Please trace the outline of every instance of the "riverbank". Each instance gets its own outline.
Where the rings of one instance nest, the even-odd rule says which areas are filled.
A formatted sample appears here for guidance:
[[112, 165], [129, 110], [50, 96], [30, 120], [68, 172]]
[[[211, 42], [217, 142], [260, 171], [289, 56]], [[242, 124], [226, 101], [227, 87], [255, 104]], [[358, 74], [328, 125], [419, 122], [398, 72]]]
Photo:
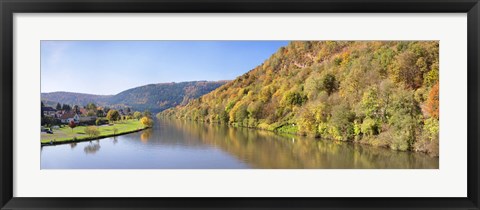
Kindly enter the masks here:
[[[384, 142], [377, 136], [373, 137], [373, 136], [367, 137], [369, 136], [358, 139], [348, 140], [345, 141], [328, 138], [323, 137], [323, 139], [330, 141], [339, 142], [346, 142], [356, 144], [360, 144], [369, 146], [374, 147], [383, 148], [395, 151], [406, 152], [424, 153], [432, 157], [439, 157], [438, 152], [434, 152], [426, 150], [415, 150], [411, 149], [405, 150], [395, 149], [391, 147], [388, 142]], [[240, 127], [270, 131], [280, 135], [307, 136], [299, 134], [298, 130], [298, 126], [292, 126], [292, 123], [286, 124], [276, 127], [268, 127], [269, 125], [262, 127], [261, 126], [257, 127], [246, 127], [239, 125], [234, 125], [234, 127]], [[320, 139], [319, 135], [311, 138]]]
[[[287, 123], [277, 123], [271, 124], [261, 123], [257, 125], [253, 126], [245, 126], [241, 124], [237, 123], [227, 124], [225, 125], [237, 128], [245, 128], [250, 129], [267, 131], [283, 136], [306, 136], [299, 133], [298, 126], [296, 123], [291, 122]], [[402, 150], [392, 148], [388, 143], [390, 142], [382, 142], [380, 138], [377, 136], [375, 137], [368, 137], [359, 139], [349, 140], [345, 140], [345, 141], [322, 137], [321, 139], [336, 142], [345, 142], [364, 145], [379, 148], [383, 148], [395, 151], [407, 152], [422, 153], [426, 154], [432, 157], [439, 157], [438, 151], [434, 153], [426, 150], [416, 150], [412, 149]], [[204, 122], [202, 121], [185, 119], [167, 116], [157, 115], [158, 120], [162, 118], [169, 119], [173, 119], [193, 121], [198, 122], [212, 124], [222, 124], [217, 122]], [[308, 136], [315, 139], [319, 139], [319, 136]]]
[[99, 132], [99, 135], [93, 137], [85, 134], [85, 128], [88, 126], [78, 126], [72, 129], [67, 126], [58, 129], [54, 129], [52, 134], [45, 133], [41, 132], [41, 145], [44, 146], [61, 144], [77, 142], [94, 140], [99, 139], [121, 135], [141, 131], [147, 128], [138, 120], [126, 120], [124, 121], [120, 121], [112, 125], [108, 125], [96, 126]]

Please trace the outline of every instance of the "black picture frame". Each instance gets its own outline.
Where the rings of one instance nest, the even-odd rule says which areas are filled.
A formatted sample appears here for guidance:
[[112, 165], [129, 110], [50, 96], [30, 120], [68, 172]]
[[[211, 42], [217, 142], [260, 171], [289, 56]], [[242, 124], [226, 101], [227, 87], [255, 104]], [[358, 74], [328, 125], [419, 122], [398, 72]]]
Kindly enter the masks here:
[[[480, 136], [479, 121], [479, 96], [480, 92], [479, 55], [479, 16], [480, 8], [478, 0], [351, 0], [224, 0], [86, 0], [0, 0], [1, 16], [1, 52], [0, 61], [1, 67], [0, 116], [1, 120], [0, 131], [0, 155], [1, 159], [0, 172], [0, 203], [1, 209], [65, 209], [69, 208], [84, 209], [275, 209], [383, 209], [387, 208], [404, 209], [479, 209], [479, 147], [478, 140]], [[467, 197], [463, 198], [302, 198], [37, 198], [13, 197], [13, 182], [15, 178], [13, 174], [13, 111], [15, 107], [13, 100], [13, 13], [157, 13], [201, 13], [205, 12], [214, 13], [278, 13], [282, 12], [293, 13], [468, 13], [468, 105], [468, 180]]]

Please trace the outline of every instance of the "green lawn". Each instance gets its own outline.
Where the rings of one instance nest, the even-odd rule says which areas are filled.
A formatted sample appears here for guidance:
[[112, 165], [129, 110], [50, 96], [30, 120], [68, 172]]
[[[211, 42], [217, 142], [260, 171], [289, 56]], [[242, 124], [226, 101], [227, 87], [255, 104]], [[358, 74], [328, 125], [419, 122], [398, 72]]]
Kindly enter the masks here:
[[[75, 137], [77, 141], [81, 140], [92, 139], [92, 137], [86, 135], [84, 131], [86, 126], [77, 126], [72, 130], [69, 126], [65, 126], [58, 129], [53, 129], [53, 134], [49, 134], [42, 132], [41, 135], [41, 143], [50, 143], [52, 140], [56, 142], [67, 142], [74, 141]], [[118, 130], [115, 134], [117, 135], [131, 132], [139, 130], [144, 129], [144, 127], [139, 120], [126, 120], [117, 122], [113, 125], [109, 125], [97, 126], [98, 130], [100, 131], [100, 135], [94, 139], [105, 137], [112, 136], [114, 135], [114, 128], [117, 128]]]

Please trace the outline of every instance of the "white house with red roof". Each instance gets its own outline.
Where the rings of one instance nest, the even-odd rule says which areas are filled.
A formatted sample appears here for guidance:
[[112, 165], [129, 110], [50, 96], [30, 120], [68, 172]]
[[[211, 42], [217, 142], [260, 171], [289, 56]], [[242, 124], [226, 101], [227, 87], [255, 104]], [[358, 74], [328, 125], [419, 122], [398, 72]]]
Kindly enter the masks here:
[[75, 122], [77, 125], [80, 121], [80, 116], [76, 113], [72, 111], [71, 112], [67, 112], [63, 114], [60, 118], [61, 122], [64, 123], [69, 123], [71, 121]]

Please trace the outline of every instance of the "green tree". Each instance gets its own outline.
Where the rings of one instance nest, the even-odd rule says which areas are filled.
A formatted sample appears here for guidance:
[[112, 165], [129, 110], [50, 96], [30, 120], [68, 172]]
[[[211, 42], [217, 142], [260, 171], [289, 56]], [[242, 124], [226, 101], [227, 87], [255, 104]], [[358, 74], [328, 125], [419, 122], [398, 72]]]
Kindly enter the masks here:
[[133, 115], [134, 118], [138, 120], [140, 120], [142, 117], [142, 113], [138, 111], [135, 111]]
[[421, 114], [419, 106], [414, 98], [413, 91], [398, 89], [395, 94], [392, 103], [392, 115], [389, 119], [389, 123], [393, 130], [393, 138], [390, 147], [395, 150], [400, 150], [405, 151], [411, 149], [415, 141], [416, 135], [420, 126], [419, 115]]
[[93, 103], [88, 103], [86, 107], [87, 110], [96, 111], [97, 110], [97, 106]]
[[41, 119], [43, 122], [44, 118], [44, 113], [43, 109], [45, 106], [43, 102], [41, 102]]
[[383, 47], [374, 54], [374, 58], [378, 61], [381, 67], [381, 69], [380, 74], [385, 75], [387, 74], [387, 70], [394, 60], [395, 52], [394, 50], [387, 46], [386, 46], [384, 47]]
[[57, 103], [56, 108], [56, 110], [61, 110], [62, 108], [61, 104], [59, 103]]
[[50, 128], [55, 125], [57, 124], [56, 119], [52, 118], [54, 117], [48, 116], [44, 116], [43, 120], [43, 124], [47, 127], [51, 127]]
[[337, 90], [339, 85], [334, 75], [332, 74], [328, 74], [324, 77], [323, 82], [323, 87], [328, 94], [329, 95], [330, 95]]
[[67, 104], [63, 104], [62, 107], [61, 111], [62, 110], [67, 111], [67, 112], [71, 110], [71, 106]]
[[388, 79], [381, 81], [379, 88], [379, 92], [378, 97], [379, 95], [380, 110], [379, 110], [381, 118], [381, 121], [385, 123], [387, 121], [389, 114], [390, 104], [391, 106], [392, 95], [394, 84]]
[[117, 121], [120, 120], [120, 116], [121, 117], [118, 111], [117, 110], [111, 109], [107, 114], [106, 118], [111, 122]]
[[380, 107], [380, 101], [378, 95], [378, 89], [375, 87], [369, 87], [364, 93], [361, 102], [362, 107], [364, 115], [366, 116], [373, 119], [377, 119], [379, 117]]
[[335, 139], [340, 140], [346, 141], [352, 139], [354, 135], [354, 127], [355, 113], [351, 111], [351, 109], [345, 104], [340, 104], [334, 107], [333, 107], [331, 119], [331, 123], [333, 127], [331, 133]]
[[105, 114], [103, 110], [98, 109], [96, 112], [96, 116], [99, 117], [104, 117]]
[[290, 105], [294, 106], [297, 105], [301, 105], [306, 101], [306, 97], [302, 96], [301, 93], [294, 91], [289, 91], [284, 95], [283, 100], [286, 105]]

